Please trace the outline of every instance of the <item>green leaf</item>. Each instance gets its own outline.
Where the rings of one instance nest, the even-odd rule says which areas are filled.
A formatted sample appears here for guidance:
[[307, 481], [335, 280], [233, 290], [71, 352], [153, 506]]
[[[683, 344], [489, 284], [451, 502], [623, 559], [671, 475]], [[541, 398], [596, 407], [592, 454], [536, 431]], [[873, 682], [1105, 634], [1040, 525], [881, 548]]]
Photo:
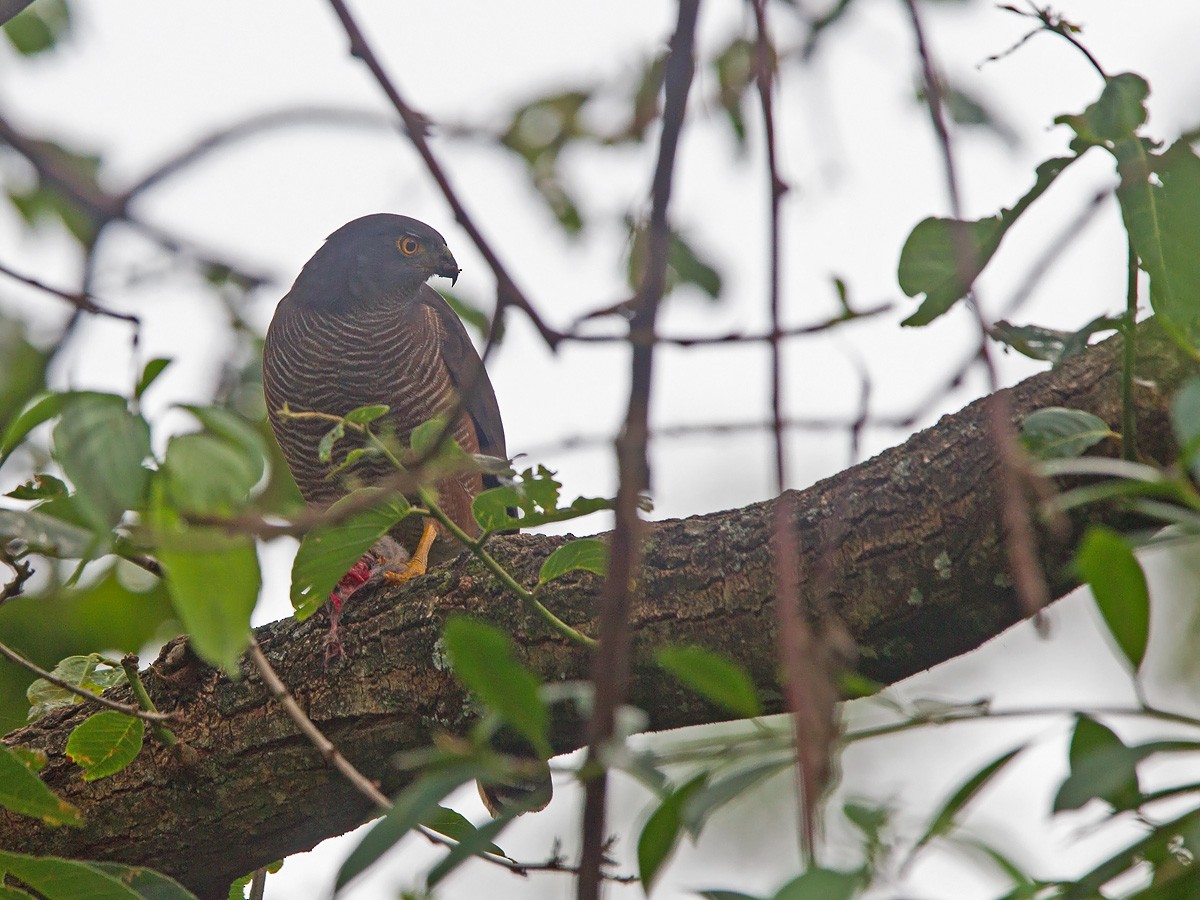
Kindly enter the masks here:
[[1160, 256], [1143, 250], [1144, 236], [1135, 238], [1135, 245], [1151, 278], [1151, 304], [1157, 317], [1167, 326], [1167, 330], [1196, 358], [1200, 341], [1200, 262], [1194, 250], [1200, 241], [1200, 158], [1186, 141], [1181, 140], [1153, 161], [1155, 174], [1162, 185], [1154, 188], [1159, 194], [1157, 207], [1159, 226], [1154, 236], [1160, 243], [1162, 271], [1156, 271]]
[[767, 898], [761, 898], [735, 891], [717, 889], [698, 891], [700, 897], [704, 898], [704, 900], [767, 900]]
[[5, 496], [24, 501], [34, 501], [49, 500], [58, 497], [66, 497], [69, 492], [65, 483], [54, 476], [42, 473], [37, 473], [23, 484], [5, 494]]
[[367, 425], [387, 414], [390, 408], [389, 406], [380, 404], [359, 407], [347, 413], [344, 417], [345, 421], [359, 425]]
[[1119, 330], [1122, 320], [1106, 316], [1099, 316], [1089, 322], [1081, 328], [1073, 332], [1057, 330], [1034, 325], [1017, 326], [1003, 320], [998, 321], [987, 331], [991, 337], [1031, 359], [1048, 361], [1055, 365], [1085, 349], [1091, 336], [1099, 332]]
[[689, 799], [705, 785], [709, 772], [701, 772], [664, 798], [643, 827], [638, 839], [637, 850], [639, 877], [644, 891], [649, 895], [660, 869], [677, 845], [683, 823], [682, 810]]
[[[690, 242], [673, 230], [670, 235], [667, 253], [667, 266], [665, 274], [664, 295], [681, 285], [690, 284], [698, 288], [711, 299], [718, 299], [722, 288], [722, 276], [712, 265], [703, 259]], [[648, 230], [642, 225], [631, 222], [631, 240], [627, 274], [630, 286], [636, 290], [644, 277], [648, 250]]]
[[192, 550], [159, 549], [158, 558], [164, 570], [174, 606], [189, 637], [190, 645], [200, 658], [232, 675], [236, 675], [238, 659], [248, 643], [250, 620], [261, 586], [261, 578], [254, 540], [250, 538], [230, 538], [212, 531], [203, 536], [207, 542], [193, 529], [191, 540], [202, 546]]
[[464, 836], [440, 861], [431, 868], [426, 877], [426, 888], [430, 891], [467, 860], [485, 853], [493, 852], [496, 845], [492, 842], [515, 818], [528, 810], [526, 805], [518, 804], [514, 806], [506, 806], [492, 821], [485, 823]]
[[1082, 114], [1058, 116], [1055, 120], [1056, 124], [1066, 124], [1076, 132], [1077, 138], [1075, 145], [1078, 149], [1091, 145], [1110, 145], [1135, 138], [1137, 130], [1146, 120], [1147, 113], [1144, 102], [1149, 93], [1149, 87], [1145, 79], [1134, 73], [1121, 73], [1107, 78], [1099, 99], [1087, 107]]
[[165, 498], [176, 510], [187, 515], [214, 515], [231, 514], [245, 505], [251, 490], [258, 482], [262, 472], [262, 458], [249, 458], [230, 442], [206, 433], [193, 433], [171, 437], [159, 475], [165, 479]]
[[57, 558], [82, 558], [95, 542], [95, 535], [89, 530], [38, 510], [23, 511], [0, 509], [0, 536], [7, 540], [18, 539], [26, 543], [30, 551]]
[[[473, 514], [485, 534], [516, 529], [538, 527], [545, 524], [570, 520], [602, 510], [613, 509], [614, 501], [598, 498], [578, 497], [568, 506], [558, 507], [560, 485], [546, 468], [539, 467], [537, 473], [527, 469], [521, 475], [521, 480], [511, 485], [504, 485], [481, 492], [473, 502]], [[508, 511], [514, 507], [520, 514], [514, 517]]]
[[446, 432], [445, 420], [439, 418], [433, 418], [416, 427], [411, 433], [409, 441], [413, 456], [425, 460], [424, 472], [428, 480], [435, 480], [440, 471], [460, 471], [473, 468], [475, 464], [472, 458], [464, 452], [452, 433]]
[[795, 765], [795, 757], [789, 756], [759, 764], [712, 782], [689, 798], [683, 809], [683, 823], [693, 838], [698, 838], [709, 817], [728, 802], [742, 796], [777, 774]]
[[1020, 746], [1002, 755], [985, 766], [965, 781], [940, 808], [925, 832], [915, 845], [914, 852], [928, 843], [931, 839], [947, 834], [953, 825], [957, 816], [970, 801], [1023, 750], [1025, 746]]
[[[1200, 809], [1192, 808], [1179, 817], [1165, 822], [1156, 821], [1155, 826], [1146, 837], [1126, 845], [1081, 877], [1067, 885], [1062, 900], [1091, 900], [1102, 895], [1101, 887], [1111, 882], [1119, 875], [1135, 867], [1139, 868], [1138, 881], [1144, 881], [1146, 859], [1167, 854], [1173, 857], [1179, 852], [1175, 846], [1181, 833], [1194, 832], [1200, 822]], [[1173, 896], [1143, 892], [1138, 896], [1144, 900], [1192, 900], [1192, 895]], [[1195, 844], [1194, 839], [1186, 849], [1190, 851]]]
[[1158, 320], [1177, 343], [1194, 357], [1200, 356], [1200, 303], [1195, 302], [1200, 293], [1200, 263], [1194, 251], [1200, 238], [1200, 159], [1185, 141], [1178, 142], [1160, 156], [1150, 155], [1143, 140], [1130, 140], [1115, 145], [1113, 150], [1122, 180], [1116, 191], [1125, 225], [1143, 268], [1150, 276], [1150, 301]]
[[1148, 643], [1150, 610], [1148, 588], [1144, 573], [1127, 542], [1119, 534], [1103, 528], [1092, 528], [1086, 533], [1077, 553], [1075, 563], [1077, 571], [1090, 588], [1107, 627], [1122, 653], [1136, 672], [1142, 664]]
[[135, 387], [134, 395], [135, 399], [140, 399], [147, 390], [173, 361], [172, 359], [159, 357], [147, 362]]
[[8, 873], [46, 897], [55, 900], [142, 900], [142, 895], [113, 876], [88, 863], [47, 856], [38, 857], [0, 851], [0, 871]]
[[254, 469], [256, 483], [264, 474], [268, 448], [262, 436], [254, 425], [241, 416], [225, 408], [214, 406], [184, 405], [179, 406], [195, 416], [208, 432], [222, 439], [237, 448], [242, 455], [245, 467]]
[[28, 406], [22, 413], [8, 423], [0, 442], [0, 466], [12, 452], [28, 435], [33, 429], [57, 416], [70, 394], [54, 393], [42, 397]]
[[151, 454], [149, 426], [141, 416], [128, 412], [124, 398], [112, 394], [76, 393], [67, 398], [62, 408], [60, 420], [54, 430], [54, 452], [65, 474], [76, 489], [81, 509], [95, 527], [101, 530], [109, 529], [119, 521], [124, 511], [144, 507], [150, 475], [143, 463]]
[[700, 647], [688, 646], [661, 649], [656, 656], [657, 663], [699, 694], [740, 717], [750, 718], [762, 715], [761, 705], [752, 680], [742, 667], [717, 653]]
[[23, 322], [0, 316], [0, 434], [5, 435], [0, 440], [0, 464], [11, 449], [7, 444], [8, 433], [19, 413], [35, 396], [46, 390], [45, 375], [53, 351], [41, 349], [28, 340], [26, 327]]
[[93, 781], [119, 772], [135, 759], [142, 747], [145, 726], [141, 719], [110, 710], [106, 710], [94, 714], [74, 729], [68, 739], [65, 750], [67, 756], [84, 770], [83, 781]]
[[3, 31], [11, 45], [23, 56], [31, 56], [50, 50], [68, 36], [70, 29], [70, 12], [65, 0], [43, 0], [24, 9], [4, 24]]
[[196, 896], [170, 877], [141, 866], [129, 866], [117, 863], [97, 861], [87, 863], [90, 867], [114, 878], [132, 889], [144, 900], [196, 900]]
[[248, 643], [250, 619], [262, 583], [254, 539], [248, 536], [232, 535], [216, 528], [187, 528], [181, 524], [176, 513], [156, 497], [152, 518], [157, 530], [157, 553], [173, 605], [189, 637], [191, 648], [205, 661], [221, 668], [232, 677], [236, 677], [238, 659]]
[[473, 761], [462, 761], [428, 772], [409, 785], [395, 800], [393, 807], [364, 835], [339, 869], [335, 883], [335, 892], [340, 890], [404, 837], [410, 831], [434, 813], [441, 801], [454, 790], [483, 773], [483, 766]]
[[1022, 423], [1020, 435], [1023, 445], [1031, 454], [1040, 459], [1069, 458], [1079, 457], [1088, 449], [1108, 437], [1118, 437], [1103, 419], [1083, 410], [1060, 407], [1048, 407], [1037, 410], [1025, 417]]
[[1181, 449], [1180, 458], [1188, 467], [1194, 478], [1200, 479], [1200, 376], [1193, 376], [1185, 381], [1172, 398], [1170, 406], [1170, 419], [1175, 437]]
[[472, 505], [473, 514], [482, 531], [488, 533], [507, 530], [520, 527], [518, 518], [510, 515], [509, 510], [518, 506], [521, 497], [516, 488], [508, 485], [503, 485], [483, 491], [474, 498]]
[[455, 673], [466, 687], [507, 724], [526, 739], [543, 759], [551, 755], [548, 739], [549, 713], [539, 693], [539, 680], [515, 659], [511, 642], [507, 635], [495, 628], [461, 616], [453, 616], [446, 623], [444, 635], [445, 646]]
[[[479, 829], [461, 814], [452, 809], [438, 805], [434, 811], [422, 818], [420, 824], [427, 828], [452, 839], [457, 842], [462, 842], [475, 839]], [[482, 847], [480, 851], [508, 858], [507, 854], [498, 846], [493, 843], [489, 843]]]
[[754, 72], [754, 45], [740, 34], [713, 58], [712, 63], [717, 75], [719, 90], [717, 100], [724, 112], [739, 149], [744, 148], [746, 137], [746, 128], [743, 107], [746, 91], [753, 82]]
[[580, 113], [590, 94], [586, 91], [573, 90], [543, 97], [515, 110], [510, 125], [500, 136], [500, 143], [518, 154], [526, 164], [532, 187], [540, 195], [567, 234], [577, 234], [583, 225], [579, 210], [564, 186], [558, 166], [558, 156], [563, 147], [589, 133]]
[[1100, 799], [1120, 810], [1134, 808], [1140, 800], [1141, 792], [1136, 766], [1138, 759], [1111, 729], [1090, 717], [1078, 716], [1069, 749], [1070, 774], [1060, 787], [1054, 799], [1053, 812], [1078, 809], [1092, 799]]
[[373, 545], [410, 512], [411, 507], [402, 496], [379, 488], [362, 488], [340, 499], [330, 507], [329, 514], [336, 518], [348, 506], [371, 505], [337, 525], [318, 525], [305, 535], [292, 566], [291, 600], [298, 620], [304, 620], [323, 605], [340, 579]]
[[[80, 203], [76, 197], [59, 188], [56, 181], [38, 176], [33, 186], [24, 190], [9, 189], [8, 196], [15, 209], [33, 227], [47, 220], [62, 224], [82, 246], [90, 246], [94, 240], [99, 226], [100, 212]], [[54, 141], [34, 140], [28, 141], [34, 148], [45, 170], [59, 173], [57, 177], [71, 177], [71, 183], [81, 190], [91, 189], [89, 196], [98, 196], [104, 191], [97, 181], [101, 160], [97, 155], [76, 152]]]
[[820, 868], [813, 868], [782, 887], [774, 896], [773, 900], [852, 900], [865, 885], [866, 881], [862, 872], [850, 872]]
[[[101, 667], [102, 659], [97, 653], [86, 655], [73, 655], [59, 661], [50, 674], [59, 680], [96, 694], [127, 681], [124, 671], [118, 667]], [[82, 702], [82, 698], [59, 685], [40, 677], [32, 682], [25, 693], [30, 705], [28, 720], [33, 722], [53, 709], [71, 706]]]
[[39, 819], [50, 825], [83, 826], [83, 820], [78, 809], [55, 795], [25, 763], [21, 758], [6, 746], [0, 745], [0, 805], [12, 812]]
[[607, 542], [592, 538], [573, 540], [559, 547], [544, 561], [539, 574], [539, 585], [553, 580], [571, 571], [582, 570], [591, 572], [602, 577], [608, 573], [609, 549]]
[[920, 222], [911, 233], [902, 248], [897, 280], [905, 294], [912, 297], [925, 293], [925, 298], [916, 312], [901, 323], [907, 326], [925, 325], [949, 310], [966, 292], [997, 250], [1006, 232], [1030, 206], [1077, 157], [1049, 159], [1037, 167], [1035, 185], [1010, 209], [1002, 209], [998, 215], [972, 221], [930, 217]]

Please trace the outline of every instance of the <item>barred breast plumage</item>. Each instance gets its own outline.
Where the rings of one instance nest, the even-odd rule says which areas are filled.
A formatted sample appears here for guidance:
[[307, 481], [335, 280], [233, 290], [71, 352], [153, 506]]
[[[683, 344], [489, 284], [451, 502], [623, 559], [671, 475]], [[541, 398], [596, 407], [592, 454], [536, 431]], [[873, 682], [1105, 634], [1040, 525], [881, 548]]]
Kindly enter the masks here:
[[[441, 296], [424, 283], [433, 274], [455, 277], [459, 269], [438, 232], [408, 217], [381, 214], [358, 219], [335, 231], [307, 264], [278, 307], [267, 333], [263, 358], [263, 384], [272, 427], [303, 496], [311, 503], [327, 504], [357, 486], [374, 483], [395, 472], [386, 460], [369, 455], [331, 479], [330, 474], [359, 442], [351, 435], [338, 444], [329, 463], [318, 460], [318, 443], [331, 426], [325, 422], [284, 418], [280, 413], [285, 403], [294, 411], [311, 411], [342, 415], [362, 405], [387, 404], [390, 413], [376, 424], [403, 445], [416, 425], [454, 410], [461, 392], [468, 392], [453, 434], [465, 451], [505, 457], [504, 433], [494, 391], [462, 323]], [[453, 521], [472, 535], [477, 531], [469, 505], [486, 484], [478, 473], [468, 473], [436, 484], [441, 504]], [[423, 531], [420, 521], [404, 521], [394, 536], [412, 553]], [[460, 549], [445, 535], [433, 544], [432, 562], [454, 554]]]

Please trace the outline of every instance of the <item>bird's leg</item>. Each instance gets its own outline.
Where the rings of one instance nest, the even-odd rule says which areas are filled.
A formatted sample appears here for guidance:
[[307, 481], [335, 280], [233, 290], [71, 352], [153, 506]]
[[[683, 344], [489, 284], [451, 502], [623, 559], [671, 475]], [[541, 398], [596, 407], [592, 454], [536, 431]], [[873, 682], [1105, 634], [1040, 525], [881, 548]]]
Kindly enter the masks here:
[[437, 536], [437, 525], [432, 519], [427, 519], [418, 546], [402, 569], [398, 571], [387, 571], [383, 573], [385, 579], [391, 583], [396, 584], [403, 583], [425, 573], [428, 568], [428, 558], [433, 543]]

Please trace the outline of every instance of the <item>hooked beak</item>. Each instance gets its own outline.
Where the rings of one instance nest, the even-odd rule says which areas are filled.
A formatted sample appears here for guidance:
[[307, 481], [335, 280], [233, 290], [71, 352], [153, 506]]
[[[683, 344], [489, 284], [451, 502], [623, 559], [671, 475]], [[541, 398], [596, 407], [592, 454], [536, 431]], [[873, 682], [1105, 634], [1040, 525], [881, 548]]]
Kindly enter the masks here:
[[454, 285], [461, 270], [448, 248], [443, 248], [437, 266], [434, 271], [435, 275], [449, 278]]

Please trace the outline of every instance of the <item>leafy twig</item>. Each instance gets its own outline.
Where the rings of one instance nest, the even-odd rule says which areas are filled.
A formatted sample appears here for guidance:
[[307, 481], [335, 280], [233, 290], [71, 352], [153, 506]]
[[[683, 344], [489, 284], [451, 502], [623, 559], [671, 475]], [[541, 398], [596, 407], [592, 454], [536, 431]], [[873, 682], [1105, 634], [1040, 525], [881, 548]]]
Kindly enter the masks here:
[[156, 712], [143, 709], [133, 705], [118, 702], [80, 687], [54, 675], [38, 666], [4, 644], [0, 642], [0, 654], [14, 663], [24, 668], [42, 679], [87, 701], [106, 708], [153, 723], [175, 721], [178, 717], [173, 714]]
[[[380, 791], [376, 784], [351, 764], [303, 711], [267, 659], [255, 637], [251, 633], [247, 654], [272, 696], [277, 701], [303, 734], [314, 746], [326, 762], [332, 766], [382, 813], [389, 811], [393, 805], [392, 801]], [[486, 852], [478, 854], [479, 858], [499, 866], [519, 875], [525, 875], [537, 871], [556, 871], [572, 874], [577, 870], [562, 864], [557, 855], [542, 863], [525, 863]], [[420, 825], [418, 831], [431, 842], [453, 848], [458, 842]], [[625, 876], [605, 875], [606, 880], [629, 881]]]
[[559, 619], [535, 597], [534, 593], [523, 587], [485, 548], [482, 541], [473, 538], [440, 508], [433, 493], [426, 488], [408, 471], [391, 446], [374, 434], [368, 425], [349, 421], [343, 417], [319, 412], [286, 412], [289, 417], [315, 419], [341, 425], [360, 434], [386, 458], [398, 472], [409, 476], [410, 481], [415, 482], [415, 491], [426, 508], [413, 510], [413, 512], [434, 518], [477, 558], [512, 592], [532, 611], [538, 615], [558, 633], [572, 642], [588, 647], [594, 647], [597, 642]]

